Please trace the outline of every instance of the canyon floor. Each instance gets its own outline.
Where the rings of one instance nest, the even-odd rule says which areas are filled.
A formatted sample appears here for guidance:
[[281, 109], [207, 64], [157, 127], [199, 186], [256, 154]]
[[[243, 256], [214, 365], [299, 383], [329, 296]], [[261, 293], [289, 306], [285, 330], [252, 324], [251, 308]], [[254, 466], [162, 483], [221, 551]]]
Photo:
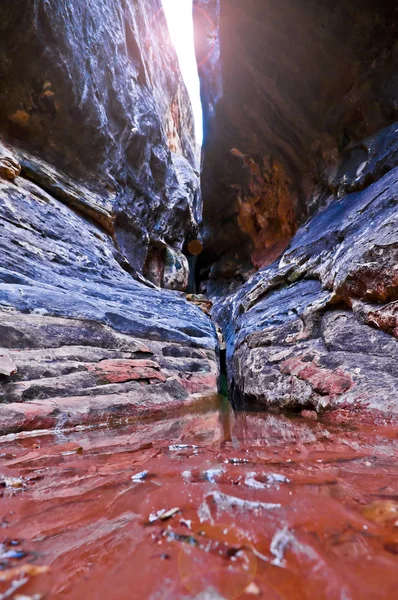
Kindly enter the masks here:
[[378, 423], [352, 422], [337, 412], [324, 421], [311, 411], [289, 416], [244, 411], [233, 413], [223, 397], [210, 397], [185, 410], [173, 410], [158, 418], [127, 423], [120, 420], [105, 426], [11, 434], [0, 439], [1, 471], [1, 520], [2, 534], [0, 584], [0, 598], [125, 599], [212, 599], [323, 600], [375, 600], [395, 597], [398, 560], [398, 448], [397, 427], [386, 421]]

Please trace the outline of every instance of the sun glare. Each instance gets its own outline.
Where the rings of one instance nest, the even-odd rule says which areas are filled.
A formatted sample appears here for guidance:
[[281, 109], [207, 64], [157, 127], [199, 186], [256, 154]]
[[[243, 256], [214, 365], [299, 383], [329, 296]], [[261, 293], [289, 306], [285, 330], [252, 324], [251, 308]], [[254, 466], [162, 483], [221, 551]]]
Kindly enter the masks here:
[[162, 0], [171, 38], [177, 53], [183, 78], [189, 94], [194, 114], [196, 140], [198, 144], [202, 145], [203, 129], [203, 121], [199, 81], [195, 55], [192, 10], [192, 0]]

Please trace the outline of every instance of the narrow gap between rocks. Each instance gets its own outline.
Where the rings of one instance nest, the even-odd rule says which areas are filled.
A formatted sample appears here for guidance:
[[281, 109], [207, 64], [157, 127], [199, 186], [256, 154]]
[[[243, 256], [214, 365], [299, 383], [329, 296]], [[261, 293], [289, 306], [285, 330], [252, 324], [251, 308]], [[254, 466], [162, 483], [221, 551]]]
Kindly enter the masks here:
[[182, 75], [189, 94], [194, 116], [196, 141], [200, 147], [203, 139], [203, 114], [200, 93], [200, 87], [197, 64], [195, 55], [192, 4], [192, 0], [162, 0], [163, 7], [166, 17], [171, 38], [177, 54]]

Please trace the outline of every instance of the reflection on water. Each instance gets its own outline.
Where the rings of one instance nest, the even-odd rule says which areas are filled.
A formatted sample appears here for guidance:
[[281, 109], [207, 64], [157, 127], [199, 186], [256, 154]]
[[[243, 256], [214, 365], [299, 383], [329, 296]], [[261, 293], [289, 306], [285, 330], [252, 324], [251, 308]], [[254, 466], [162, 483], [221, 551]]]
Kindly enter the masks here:
[[398, 564], [398, 443], [396, 431], [339, 427], [304, 418], [262, 413], [231, 413], [227, 407], [207, 403], [201, 410], [186, 414], [172, 415], [162, 420], [128, 425], [33, 436], [4, 438], [0, 443], [2, 494], [1, 501], [0, 598], [131, 599], [222, 599], [357, 600], [396, 599]]

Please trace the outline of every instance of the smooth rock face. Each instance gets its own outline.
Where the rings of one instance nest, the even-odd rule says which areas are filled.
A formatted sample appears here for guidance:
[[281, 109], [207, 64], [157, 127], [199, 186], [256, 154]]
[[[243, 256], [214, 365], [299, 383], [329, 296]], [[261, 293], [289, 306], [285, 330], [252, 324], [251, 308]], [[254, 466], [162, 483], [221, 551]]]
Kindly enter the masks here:
[[[398, 80], [397, 73], [396, 31], [398, 16], [396, 2], [368, 0], [359, 3], [348, 3], [343, 0], [289, 0], [282, 2], [271, 0], [195, 0], [197, 53], [205, 117], [205, 130], [202, 175], [206, 245], [209, 254], [218, 257], [236, 249], [256, 266], [267, 266], [281, 254], [300, 224], [322, 205], [336, 188], [353, 185], [358, 179], [367, 180], [366, 170], [347, 173], [340, 168], [348, 153], [357, 157], [360, 167], [375, 150], [375, 146], [360, 142], [396, 120]], [[394, 132], [388, 140], [397, 138]]]
[[153, 289], [134, 280], [118, 261], [118, 254], [109, 235], [85, 218], [49, 195], [35, 184], [20, 178], [13, 183], [0, 180], [1, 220], [1, 243], [3, 260], [1, 267], [1, 305], [3, 309], [15, 309], [24, 312], [94, 320], [110, 326], [121, 333], [155, 339], [163, 339], [213, 347], [211, 323], [202, 314], [180, 297], [158, 289]]
[[[192, 181], [196, 177], [193, 171], [195, 147], [192, 112], [169, 36], [160, 0], [128, 3], [117, 0], [90, 2], [85, 0], [40, 2], [6, 0], [0, 30], [0, 130], [13, 144], [31, 152], [62, 172], [55, 176], [61, 196], [65, 196], [61, 179], [68, 175], [88, 191], [99, 211], [106, 210], [112, 217], [115, 242], [132, 267], [140, 271], [144, 266], [149, 246], [154, 242], [180, 249], [197, 225], [195, 217], [200, 199], [197, 182], [187, 194], [187, 186], [180, 182], [180, 170], [190, 171]], [[21, 161], [27, 175], [51, 193], [49, 177], [35, 160]], [[172, 159], [179, 155], [178, 166]]]
[[[190, 403], [198, 396], [216, 394], [218, 381], [217, 338], [209, 317], [177, 291], [167, 292], [156, 285], [184, 291], [188, 280], [188, 263], [181, 251], [183, 244], [196, 236], [201, 213], [200, 181], [195, 170], [192, 111], [168, 34], [160, 0], [136, 3], [107, 0], [99, 2], [6, 2], [0, 27], [0, 137], [0, 295], [0, 433], [30, 428], [86, 424], [154, 412]], [[148, 282], [146, 267], [154, 248], [162, 248], [160, 281]]]

